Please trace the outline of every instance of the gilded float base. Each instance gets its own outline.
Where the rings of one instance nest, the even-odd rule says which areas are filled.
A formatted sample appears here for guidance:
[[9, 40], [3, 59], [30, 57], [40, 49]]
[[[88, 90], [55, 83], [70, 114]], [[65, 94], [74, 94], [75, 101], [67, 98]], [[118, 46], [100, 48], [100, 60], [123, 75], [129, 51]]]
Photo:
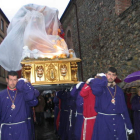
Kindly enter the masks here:
[[55, 59], [51, 60], [35, 59], [28, 59], [24, 60], [21, 62], [22, 66], [22, 74], [23, 78], [25, 78], [33, 84], [31, 85], [38, 85], [55, 84], [74, 84], [78, 83], [77, 73], [78, 71], [78, 67], [77, 63], [81, 61], [81, 59], [77, 58], [68, 58], [64, 59]]

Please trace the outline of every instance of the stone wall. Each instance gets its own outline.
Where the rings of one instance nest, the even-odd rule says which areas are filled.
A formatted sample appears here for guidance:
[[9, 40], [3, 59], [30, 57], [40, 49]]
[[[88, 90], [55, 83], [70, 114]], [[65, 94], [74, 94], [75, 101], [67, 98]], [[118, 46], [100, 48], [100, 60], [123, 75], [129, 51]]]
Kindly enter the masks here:
[[[81, 55], [83, 70], [83, 80], [85, 80], [89, 77], [95, 73], [101, 72], [105, 72], [109, 66], [115, 66], [118, 70], [118, 77], [123, 79], [129, 74], [135, 71], [140, 70], [139, 60], [140, 60], [140, 20], [140, 2], [136, 2], [128, 8], [128, 9], [118, 16], [115, 12], [115, 0], [76, 0], [77, 7], [78, 23], [78, 28], [77, 29], [76, 10], [74, 3], [71, 5], [71, 9], [67, 12], [63, 18], [62, 22], [64, 30], [66, 30], [67, 26], [71, 26], [72, 42], [73, 40], [74, 49], [76, 53], [77, 57], [79, 57], [79, 41], [81, 48]], [[79, 39], [78, 36], [78, 29], [79, 28]]]

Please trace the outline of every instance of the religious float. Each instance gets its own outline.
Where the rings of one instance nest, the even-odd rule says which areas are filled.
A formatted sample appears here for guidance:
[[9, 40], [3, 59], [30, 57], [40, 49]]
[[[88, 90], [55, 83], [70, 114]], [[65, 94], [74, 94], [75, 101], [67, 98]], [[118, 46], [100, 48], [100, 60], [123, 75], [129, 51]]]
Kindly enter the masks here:
[[9, 71], [13, 70], [18, 71], [22, 69], [22, 77], [27, 79], [34, 85], [58, 84], [65, 84], [67, 83], [72, 84], [76, 84], [78, 81], [77, 75], [78, 67], [77, 63], [81, 61], [78, 57], [77, 59], [73, 49], [68, 49], [67, 45], [64, 39], [64, 32], [61, 24], [58, 18], [58, 10], [54, 8], [33, 4], [23, 5], [19, 10], [13, 18], [10, 23], [7, 30], [7, 36], [3, 41], [0, 46], [0, 64], [5, 70]]
[[73, 49], [68, 49], [67, 45], [64, 39], [64, 33], [60, 22], [58, 19], [58, 11], [55, 9], [51, 9], [47, 7], [34, 5], [28, 5], [24, 7], [29, 10], [32, 14], [30, 13], [31, 18], [28, 18], [30, 24], [27, 25], [24, 35], [24, 45], [22, 53], [22, 59], [21, 63], [22, 67], [22, 76], [32, 83], [32, 85], [36, 85], [57, 84], [74, 84], [78, 83], [77, 73], [78, 71], [78, 67], [77, 63], [81, 61], [79, 58], [76, 58], [75, 53]]

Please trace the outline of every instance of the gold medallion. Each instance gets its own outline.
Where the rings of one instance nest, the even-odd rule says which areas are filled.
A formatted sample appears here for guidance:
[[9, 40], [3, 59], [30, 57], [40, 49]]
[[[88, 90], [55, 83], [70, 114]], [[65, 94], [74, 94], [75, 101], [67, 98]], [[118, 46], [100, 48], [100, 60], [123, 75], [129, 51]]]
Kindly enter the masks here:
[[10, 99], [12, 102], [11, 108], [14, 109], [15, 109], [15, 105], [14, 102], [16, 98], [17, 93], [17, 89], [16, 92], [16, 93], [14, 97], [14, 101], [10, 95], [8, 88], [7, 89], [8, 94], [10, 98]]
[[14, 109], [15, 109], [15, 107], [14, 103], [12, 103], [11, 108]]
[[115, 100], [114, 98], [110, 101], [114, 104], [115, 104]]

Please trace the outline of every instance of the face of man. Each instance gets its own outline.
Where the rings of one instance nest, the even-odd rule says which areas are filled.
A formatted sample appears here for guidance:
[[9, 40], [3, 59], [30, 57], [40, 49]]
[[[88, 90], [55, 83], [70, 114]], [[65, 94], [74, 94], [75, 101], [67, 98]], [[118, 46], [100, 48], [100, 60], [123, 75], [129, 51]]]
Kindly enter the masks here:
[[109, 70], [106, 74], [107, 79], [109, 83], [113, 83], [117, 76], [116, 73], [114, 73], [110, 71]]
[[8, 86], [11, 90], [15, 89], [16, 85], [18, 81], [17, 76], [13, 76], [9, 75], [9, 78], [6, 78], [6, 81]]

